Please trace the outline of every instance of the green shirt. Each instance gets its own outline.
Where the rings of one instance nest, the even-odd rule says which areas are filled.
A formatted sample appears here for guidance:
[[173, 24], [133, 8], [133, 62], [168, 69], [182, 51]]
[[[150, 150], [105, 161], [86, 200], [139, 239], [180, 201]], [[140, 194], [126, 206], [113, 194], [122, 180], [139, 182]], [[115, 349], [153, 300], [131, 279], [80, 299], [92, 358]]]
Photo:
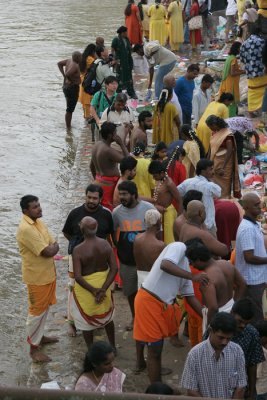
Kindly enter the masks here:
[[106, 94], [106, 90], [100, 90], [94, 95], [91, 101], [91, 105], [94, 107], [99, 118], [101, 117], [104, 110], [112, 105], [117, 94], [115, 91], [114, 95], [110, 98], [108, 98]]

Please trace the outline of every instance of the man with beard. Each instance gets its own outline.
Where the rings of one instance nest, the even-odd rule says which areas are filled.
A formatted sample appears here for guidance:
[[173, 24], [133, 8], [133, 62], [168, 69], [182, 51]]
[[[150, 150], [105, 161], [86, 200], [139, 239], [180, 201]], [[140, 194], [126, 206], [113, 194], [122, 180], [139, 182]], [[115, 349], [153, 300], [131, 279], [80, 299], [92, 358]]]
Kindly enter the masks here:
[[146, 130], [151, 129], [152, 129], [152, 120], [153, 122], [152, 114], [148, 111], [142, 111], [139, 115], [138, 117], [138, 121], [139, 125], [133, 129], [130, 139], [130, 148], [131, 152], [132, 152], [137, 143], [143, 143], [146, 148], [148, 143], [147, 140], [147, 135]]
[[83, 236], [80, 229], [80, 223], [83, 218], [87, 216], [93, 217], [98, 223], [97, 231], [96, 235], [103, 239], [107, 239], [113, 232], [113, 222], [111, 212], [100, 204], [103, 196], [103, 190], [99, 185], [91, 184], [86, 189], [85, 193], [86, 195], [84, 204], [72, 210], [69, 214], [62, 231], [64, 235], [69, 241], [69, 283], [68, 308], [68, 321], [70, 325], [68, 333], [71, 336], [76, 336], [76, 329], [74, 325], [72, 316], [70, 315], [69, 306], [70, 298], [71, 298], [74, 285], [74, 281], [72, 257], [72, 253], [74, 248], [83, 241]]
[[120, 205], [120, 201], [118, 187], [119, 184], [124, 181], [131, 180], [135, 177], [136, 173], [137, 160], [131, 156], [122, 159], [120, 163], [120, 167], [119, 167], [121, 174], [121, 176], [115, 188], [113, 198], [113, 206], [114, 208]]
[[[123, 281], [123, 293], [127, 297], [133, 319], [134, 317], [134, 301], [137, 291], [137, 271], [136, 264], [133, 252], [133, 243], [136, 235], [145, 231], [145, 212], [150, 209], [155, 209], [153, 205], [143, 200], [138, 200], [138, 191], [134, 182], [127, 180], [120, 183], [118, 187], [119, 195], [121, 204], [113, 210], [114, 231], [115, 235], [119, 228], [119, 238], [117, 242], [118, 257], [120, 262], [120, 275]], [[125, 329], [132, 330], [132, 324]], [[113, 242], [116, 242], [115, 237]]]

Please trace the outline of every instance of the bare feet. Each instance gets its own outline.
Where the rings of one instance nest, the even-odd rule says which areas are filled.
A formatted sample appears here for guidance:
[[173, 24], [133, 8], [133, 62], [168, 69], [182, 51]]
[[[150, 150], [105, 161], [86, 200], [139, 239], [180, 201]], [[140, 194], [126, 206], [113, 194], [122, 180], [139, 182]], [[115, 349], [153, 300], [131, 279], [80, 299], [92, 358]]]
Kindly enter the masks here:
[[144, 363], [139, 365], [137, 364], [135, 369], [134, 370], [134, 374], [137, 375], [144, 371], [146, 368], [147, 366], [145, 361]]
[[126, 331], [132, 331], [133, 329], [134, 320], [132, 320], [130, 324], [129, 324], [125, 327]]
[[170, 343], [175, 347], [184, 347], [184, 345], [182, 341], [180, 340], [178, 336], [174, 336], [170, 338]]
[[51, 361], [51, 358], [46, 355], [38, 350], [39, 349], [31, 349], [30, 354], [31, 359], [32, 357], [33, 362], [47, 362]]
[[68, 332], [67, 330], [67, 335], [70, 337], [76, 337], [77, 333], [77, 332], [76, 328], [74, 324], [69, 323]]
[[40, 343], [42, 345], [46, 344], [50, 344], [58, 342], [60, 340], [56, 337], [52, 337], [44, 336], [43, 337]]

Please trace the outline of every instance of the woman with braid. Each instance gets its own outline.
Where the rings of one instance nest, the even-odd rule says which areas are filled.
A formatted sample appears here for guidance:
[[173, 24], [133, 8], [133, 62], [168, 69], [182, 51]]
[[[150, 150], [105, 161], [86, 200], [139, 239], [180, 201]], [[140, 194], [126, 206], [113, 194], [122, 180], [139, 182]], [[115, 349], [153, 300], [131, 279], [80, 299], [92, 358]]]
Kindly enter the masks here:
[[195, 131], [191, 129], [190, 126], [185, 124], [181, 128], [181, 135], [185, 140], [183, 145], [183, 149], [186, 153], [184, 158], [183, 163], [186, 169], [187, 178], [191, 178], [195, 176], [196, 165], [201, 158], [205, 158], [205, 151], [202, 143], [200, 139], [196, 135]]

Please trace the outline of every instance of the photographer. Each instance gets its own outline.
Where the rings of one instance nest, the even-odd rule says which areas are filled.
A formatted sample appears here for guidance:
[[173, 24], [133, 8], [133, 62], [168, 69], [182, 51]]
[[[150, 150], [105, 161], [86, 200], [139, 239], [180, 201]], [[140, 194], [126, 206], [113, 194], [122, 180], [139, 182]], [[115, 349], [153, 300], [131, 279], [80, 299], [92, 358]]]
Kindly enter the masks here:
[[116, 74], [112, 71], [111, 67], [116, 63], [110, 57], [110, 56], [106, 47], [97, 46], [96, 49], [96, 53], [98, 58], [95, 60], [95, 64], [98, 64], [96, 71], [96, 78], [97, 82], [101, 84], [104, 89], [105, 87], [105, 82], [104, 84], [105, 79], [109, 76], [116, 76]]

